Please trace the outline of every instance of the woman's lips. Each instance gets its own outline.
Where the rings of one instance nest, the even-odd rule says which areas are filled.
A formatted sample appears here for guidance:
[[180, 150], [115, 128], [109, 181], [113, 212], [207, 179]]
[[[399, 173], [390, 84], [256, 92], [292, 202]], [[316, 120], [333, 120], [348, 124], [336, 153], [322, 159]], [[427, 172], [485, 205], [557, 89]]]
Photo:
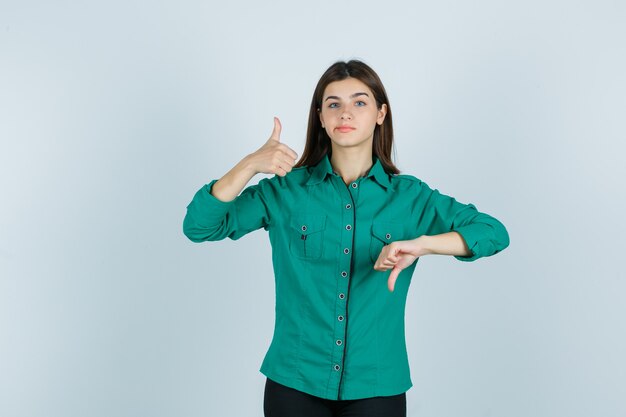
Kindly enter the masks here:
[[349, 132], [355, 130], [355, 128], [348, 126], [340, 126], [335, 129], [343, 133]]

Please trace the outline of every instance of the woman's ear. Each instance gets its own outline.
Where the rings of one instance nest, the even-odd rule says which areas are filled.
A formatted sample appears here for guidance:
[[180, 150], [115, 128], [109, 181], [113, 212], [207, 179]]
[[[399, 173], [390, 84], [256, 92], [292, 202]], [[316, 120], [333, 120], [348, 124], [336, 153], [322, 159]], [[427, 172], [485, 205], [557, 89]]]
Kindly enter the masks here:
[[381, 126], [384, 121], [385, 117], [387, 113], [387, 105], [383, 103], [378, 111], [377, 124]]
[[320, 109], [318, 107], [317, 112], [320, 120], [321, 126], [323, 129], [324, 127], [324, 123], [322, 114]]

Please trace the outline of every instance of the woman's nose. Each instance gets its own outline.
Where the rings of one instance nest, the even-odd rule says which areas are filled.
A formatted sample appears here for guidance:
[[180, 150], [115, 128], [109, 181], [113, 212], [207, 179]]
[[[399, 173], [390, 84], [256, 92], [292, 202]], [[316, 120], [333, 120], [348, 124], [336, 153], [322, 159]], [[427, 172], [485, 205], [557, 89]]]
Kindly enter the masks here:
[[346, 111], [344, 111], [341, 116], [342, 121], [343, 120], [347, 119], [351, 119], [351, 117], [352, 117], [350, 113]]

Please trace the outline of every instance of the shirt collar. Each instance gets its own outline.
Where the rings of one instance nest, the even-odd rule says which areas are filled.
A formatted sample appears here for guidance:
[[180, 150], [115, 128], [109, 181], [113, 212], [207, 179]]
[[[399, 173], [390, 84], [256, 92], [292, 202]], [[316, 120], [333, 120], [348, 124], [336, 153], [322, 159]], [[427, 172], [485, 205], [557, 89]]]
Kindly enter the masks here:
[[[313, 185], [321, 183], [328, 175], [333, 175], [333, 170], [327, 153], [319, 163], [312, 168], [311, 174], [307, 182], [307, 185]], [[365, 176], [366, 178], [373, 177], [377, 183], [387, 189], [389, 189], [391, 185], [389, 175], [385, 171], [380, 161], [377, 157], [373, 157], [373, 165]]]

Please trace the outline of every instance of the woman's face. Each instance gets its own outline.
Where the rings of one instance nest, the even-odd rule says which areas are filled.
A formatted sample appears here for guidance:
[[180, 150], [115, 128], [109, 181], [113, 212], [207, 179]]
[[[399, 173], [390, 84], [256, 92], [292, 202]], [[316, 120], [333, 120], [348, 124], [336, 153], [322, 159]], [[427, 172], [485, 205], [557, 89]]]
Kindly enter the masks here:
[[321, 123], [331, 140], [333, 148], [338, 147], [349, 147], [372, 146], [373, 135], [376, 124], [382, 124], [386, 115], [387, 107], [385, 103], [378, 110], [374, 96], [370, 89], [358, 79], [349, 77], [343, 80], [330, 83], [325, 89], [322, 99], [322, 103], [319, 113]]

